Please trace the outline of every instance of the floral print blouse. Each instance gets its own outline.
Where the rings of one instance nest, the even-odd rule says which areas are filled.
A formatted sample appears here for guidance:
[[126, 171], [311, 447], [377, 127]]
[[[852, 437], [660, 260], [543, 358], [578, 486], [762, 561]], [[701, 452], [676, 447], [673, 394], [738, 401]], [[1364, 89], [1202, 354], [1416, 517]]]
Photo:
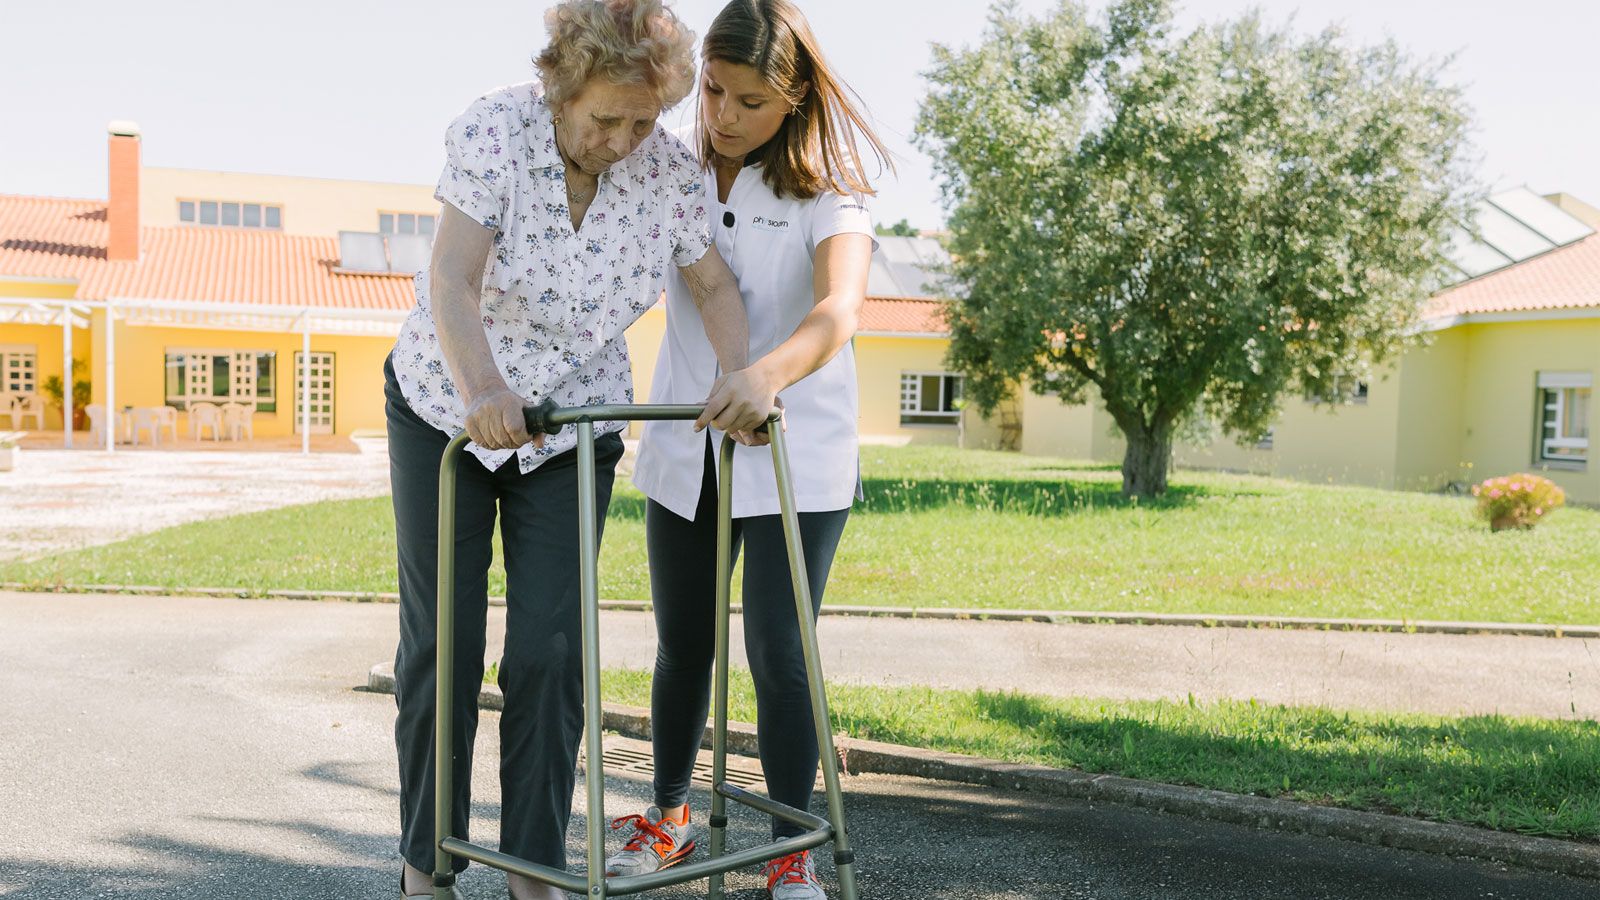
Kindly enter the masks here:
[[[500, 88], [473, 102], [445, 131], [447, 161], [434, 195], [495, 232], [484, 274], [480, 310], [491, 353], [508, 386], [532, 404], [549, 397], [562, 406], [632, 403], [632, 378], [624, 331], [662, 295], [669, 264], [684, 268], [698, 261], [711, 245], [707, 189], [701, 168], [682, 142], [658, 125], [633, 153], [606, 170], [580, 229], [574, 230], [567, 201], [564, 164], [556, 147], [552, 114], [535, 82]], [[426, 268], [415, 277], [416, 305], [402, 327], [392, 357], [398, 383], [412, 410], [425, 421], [453, 436], [464, 427], [464, 401], [444, 360], [431, 309], [429, 274]], [[522, 474], [577, 444], [575, 429], [567, 428], [537, 449], [530, 443], [514, 451], [466, 447], [491, 471], [515, 455]], [[597, 434], [624, 430], [624, 422], [595, 423]]]

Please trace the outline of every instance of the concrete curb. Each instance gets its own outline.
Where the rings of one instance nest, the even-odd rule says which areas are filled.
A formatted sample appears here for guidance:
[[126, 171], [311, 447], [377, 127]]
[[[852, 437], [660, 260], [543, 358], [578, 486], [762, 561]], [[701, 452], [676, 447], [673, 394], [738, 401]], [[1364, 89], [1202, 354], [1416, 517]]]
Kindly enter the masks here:
[[[910, 776], [1145, 808], [1189, 817], [1439, 855], [1479, 858], [1535, 870], [1588, 878], [1600, 878], [1600, 846], [1535, 837], [1383, 814], [1316, 806], [1303, 803], [1033, 765], [1013, 763], [840, 736], [838, 747], [848, 773]], [[603, 705], [603, 728], [630, 737], [648, 741], [651, 734], [649, 709], [608, 703]], [[731, 753], [757, 755], [756, 730], [752, 724], [729, 722], [728, 743]], [[393, 664], [379, 663], [369, 671], [367, 689], [376, 693], [394, 693]], [[486, 684], [478, 697], [482, 708], [503, 709], [503, 696], [497, 687]]]
[[[1161, 625], [1215, 628], [1241, 628], [1419, 634], [1476, 634], [1557, 638], [1600, 639], [1600, 625], [1570, 625], [1422, 620], [1358, 619], [1124, 612], [971, 609], [930, 607], [833, 606], [821, 609], [824, 616], [1020, 622], [1063, 624]], [[179, 588], [133, 585], [83, 585], [0, 582], [0, 591], [285, 599], [289, 600], [398, 603], [397, 593], [318, 590], [255, 590], [240, 588]], [[647, 612], [652, 608], [649, 601], [623, 600], [600, 600], [600, 609]], [[504, 597], [489, 597], [491, 606], [505, 606]], [[733, 613], [742, 612], [741, 604], [731, 606]]]

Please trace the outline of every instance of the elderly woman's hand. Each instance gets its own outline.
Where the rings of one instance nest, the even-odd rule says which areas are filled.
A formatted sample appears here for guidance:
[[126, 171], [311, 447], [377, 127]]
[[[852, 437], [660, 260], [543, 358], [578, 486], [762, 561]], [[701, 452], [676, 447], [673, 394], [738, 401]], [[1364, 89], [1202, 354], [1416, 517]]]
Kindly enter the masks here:
[[[466, 413], [465, 429], [472, 440], [480, 447], [491, 450], [517, 449], [529, 442], [530, 438], [526, 429], [524, 409], [528, 404], [522, 397], [508, 388], [501, 388], [484, 393], [475, 399]], [[543, 447], [544, 434], [531, 437], [535, 447]]]
[[703, 412], [693, 425], [696, 432], [703, 430], [708, 424], [722, 431], [734, 434], [743, 443], [750, 443], [750, 433], [763, 424], [777, 404], [776, 397], [778, 386], [765, 371], [757, 365], [720, 376], [713, 384]]

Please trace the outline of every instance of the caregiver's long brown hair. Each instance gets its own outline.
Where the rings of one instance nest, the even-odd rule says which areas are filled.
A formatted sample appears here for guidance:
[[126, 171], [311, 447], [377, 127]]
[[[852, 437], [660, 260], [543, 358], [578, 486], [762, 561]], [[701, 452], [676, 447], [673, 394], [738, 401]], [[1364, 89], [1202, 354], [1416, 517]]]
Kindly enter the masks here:
[[[811, 198], [822, 192], [875, 194], [867, 179], [857, 139], [859, 134], [883, 170], [894, 171], [891, 156], [850, 97], [854, 92], [830, 69], [802, 12], [789, 0], [733, 0], [717, 16], [703, 40], [702, 58], [753, 67], [787, 106], [798, 106], [798, 112], [787, 116], [775, 137], [752, 153], [749, 162], [761, 162], [764, 182], [780, 197]], [[702, 116], [698, 128], [701, 158], [713, 163], [717, 158]]]

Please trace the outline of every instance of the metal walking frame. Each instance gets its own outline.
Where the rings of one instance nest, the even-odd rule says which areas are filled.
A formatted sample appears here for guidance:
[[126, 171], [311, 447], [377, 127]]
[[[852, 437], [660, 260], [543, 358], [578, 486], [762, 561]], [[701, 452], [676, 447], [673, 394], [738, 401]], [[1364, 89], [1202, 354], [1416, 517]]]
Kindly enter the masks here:
[[[528, 434], [555, 434], [570, 423], [578, 428], [580, 569], [588, 824], [587, 871], [583, 877], [476, 845], [451, 834], [452, 756], [438, 750], [452, 747], [452, 709], [455, 637], [453, 585], [457, 464], [468, 435], [457, 435], [447, 446], [440, 464], [438, 546], [435, 772], [436, 853], [433, 879], [435, 900], [455, 900], [452, 857], [461, 857], [595, 899], [629, 895], [709, 876], [709, 898], [723, 898], [723, 874], [832, 842], [842, 900], [857, 900], [854, 859], [845, 826], [838, 762], [833, 741], [783, 428], [768, 427], [828, 810], [826, 820], [726, 782], [729, 633], [732, 538], [731, 494], [734, 441], [725, 435], [721, 444], [718, 508], [712, 799], [709, 858], [641, 875], [605, 877], [605, 817], [597, 585], [598, 530], [594, 457], [594, 421], [694, 420], [704, 408], [690, 405], [624, 404], [561, 408], [550, 401], [524, 410]], [[730, 853], [726, 852], [727, 800], [808, 828], [802, 835]], [[769, 427], [780, 418], [775, 410], [768, 420]]]

